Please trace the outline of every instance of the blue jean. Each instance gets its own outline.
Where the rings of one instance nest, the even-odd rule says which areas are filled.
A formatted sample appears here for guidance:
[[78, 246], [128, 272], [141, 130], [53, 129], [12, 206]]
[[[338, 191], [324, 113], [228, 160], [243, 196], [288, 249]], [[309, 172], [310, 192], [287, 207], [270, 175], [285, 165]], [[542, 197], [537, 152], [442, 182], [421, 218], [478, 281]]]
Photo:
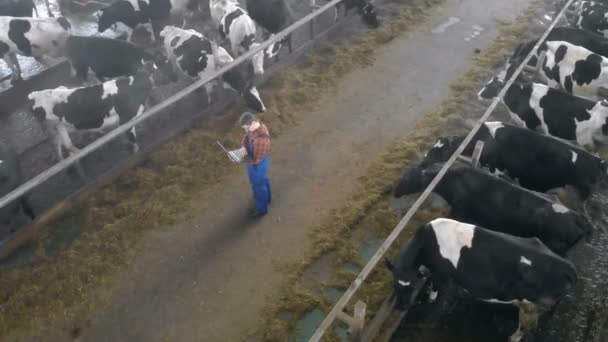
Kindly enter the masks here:
[[271, 193], [270, 182], [267, 173], [269, 165], [269, 157], [267, 156], [257, 165], [248, 164], [247, 168], [249, 179], [252, 189], [254, 195], [256, 211], [259, 213], [266, 213], [268, 210], [268, 206], [271, 202]]

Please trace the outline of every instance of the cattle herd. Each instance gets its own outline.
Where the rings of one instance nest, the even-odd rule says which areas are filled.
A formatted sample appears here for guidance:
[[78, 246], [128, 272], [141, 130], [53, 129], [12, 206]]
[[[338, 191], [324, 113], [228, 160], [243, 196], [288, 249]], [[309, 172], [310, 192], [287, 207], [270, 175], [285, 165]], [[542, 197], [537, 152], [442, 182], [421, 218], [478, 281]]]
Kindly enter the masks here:
[[[99, 34], [111, 28], [118, 34], [115, 38], [96, 36], [80, 36], [72, 34], [72, 25], [68, 13], [54, 17], [47, 0], [48, 18], [39, 17], [34, 0], [0, 0], [0, 55], [12, 72], [12, 84], [23, 82], [17, 55], [32, 57], [41, 62], [45, 56], [65, 57], [70, 64], [72, 77], [83, 85], [74, 89], [63, 86], [31, 92], [28, 96], [28, 109], [39, 121], [54, 141], [58, 158], [63, 160], [65, 151], [72, 154], [78, 151], [70, 139], [70, 133], [77, 131], [103, 132], [126, 122], [141, 114], [152, 102], [150, 98], [153, 89], [185, 78], [194, 81], [208, 76], [216, 70], [233, 62], [235, 58], [260, 45], [262, 41], [295, 23], [295, 15], [286, 0], [244, 0], [243, 8], [238, 0], [113, 0], [95, 13]], [[207, 99], [211, 100], [214, 84], [235, 91], [252, 111], [263, 112], [266, 108], [254, 83], [256, 75], [264, 74], [264, 60], [277, 57], [282, 45], [287, 45], [291, 53], [291, 35], [252, 57], [250, 65], [235, 67], [218, 79], [205, 85]], [[18, 160], [9, 147], [0, 145], [0, 198], [21, 184]], [[378, 27], [375, 9], [370, 0], [345, 0], [346, 8], [357, 8], [363, 20], [371, 27]], [[26, 200], [22, 199], [11, 206], [0, 210], [0, 226], [10, 226], [19, 212], [34, 216]], [[141, 28], [147, 29], [151, 37], [151, 44], [136, 44], [132, 33]], [[209, 38], [189, 26], [198, 27], [209, 21], [216, 27], [216, 34]], [[125, 134], [134, 151], [138, 150], [136, 132], [134, 127]], [[90, 74], [95, 78], [89, 82]], [[94, 0], [97, 5], [104, 3]]]
[[[567, 12], [568, 26], [553, 29], [523, 69], [534, 72], [533, 76], [522, 73], [507, 90], [502, 100], [511, 118], [511, 123], [485, 122], [463, 152], [463, 156], [479, 158], [472, 163], [478, 167], [465, 164], [451, 167], [433, 191], [450, 205], [450, 218], [438, 218], [419, 228], [401, 250], [394, 264], [387, 259], [386, 265], [393, 275], [395, 306], [403, 310], [413, 303], [416, 284], [425, 279], [429, 280], [429, 301], [435, 301], [439, 289], [447, 290], [446, 284], [455, 284], [474, 299], [492, 303], [512, 304], [519, 309], [519, 326], [509, 339], [518, 342], [536, 326], [539, 315], [550, 310], [575, 287], [577, 279], [576, 267], [565, 255], [576, 244], [589, 242], [596, 230], [587, 215], [567, 207], [547, 191], [568, 186], [583, 201], [587, 201], [607, 178], [608, 164], [595, 153], [598, 144], [605, 144], [608, 138], [608, 40], [608, 1], [579, 1]], [[398, 197], [423, 191], [464, 140], [464, 136], [440, 137], [418, 165], [407, 170], [395, 184], [393, 194]], [[481, 101], [494, 98], [537, 43], [537, 39], [520, 44], [506, 61], [504, 68], [478, 94]]]

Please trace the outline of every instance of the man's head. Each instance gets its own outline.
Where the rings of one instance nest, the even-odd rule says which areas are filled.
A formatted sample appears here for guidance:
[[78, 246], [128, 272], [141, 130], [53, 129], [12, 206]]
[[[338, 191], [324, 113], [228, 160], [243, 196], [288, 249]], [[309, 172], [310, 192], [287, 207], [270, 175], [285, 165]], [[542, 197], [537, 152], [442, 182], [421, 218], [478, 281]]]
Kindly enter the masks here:
[[258, 119], [253, 113], [249, 112], [244, 112], [241, 116], [239, 120], [240, 126], [247, 132], [252, 132], [259, 128], [260, 124], [259, 120]]

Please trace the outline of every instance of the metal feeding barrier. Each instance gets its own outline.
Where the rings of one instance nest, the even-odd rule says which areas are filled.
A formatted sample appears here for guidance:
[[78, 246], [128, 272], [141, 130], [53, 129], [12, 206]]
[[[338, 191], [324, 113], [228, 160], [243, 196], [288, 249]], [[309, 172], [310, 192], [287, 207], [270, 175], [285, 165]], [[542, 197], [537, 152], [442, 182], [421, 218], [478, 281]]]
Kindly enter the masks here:
[[[499, 93], [465, 138], [428, 186], [416, 200], [407, 212], [348, 288], [319, 326], [308, 342], [319, 342], [337, 318], [348, 326], [351, 338], [355, 341], [371, 340], [374, 336], [363, 333], [365, 315], [360, 313], [365, 307], [364, 302], [358, 301], [355, 307], [355, 313], [354, 318], [344, 312], [345, 307], [365, 281], [409, 222], [450, 168], [459, 157], [472, 140], [483, 123], [487, 120], [512, 84], [526, 67], [532, 57], [566, 11], [575, 0], [568, 0], [538, 41], [505, 84]], [[481, 152], [482, 145], [476, 145], [477, 155]], [[390, 306], [392, 301], [386, 300], [383, 306]], [[370, 327], [377, 332], [379, 329], [377, 321], [376, 326]], [[406, 314], [401, 312], [400, 319]], [[396, 330], [398, 325], [391, 327]], [[388, 317], [387, 312], [383, 315]]]
[[279, 42], [304, 25], [310, 25], [311, 39], [315, 37], [314, 20], [323, 13], [345, 0], [332, 0], [332, 1], [320, 7], [294, 23], [292, 25], [268, 39], [257, 47], [238, 57], [233, 62], [218, 69], [213, 72], [208, 76], [197, 81], [172, 95], [143, 113], [139, 116], [109, 132], [74, 154], [51, 167], [37, 176], [31, 179], [0, 199], [0, 208], [4, 207], [59, 173], [66, 170], [78, 161], [125, 133], [133, 127], [160, 113], [165, 109], [176, 102], [184, 98], [207, 83], [214, 80], [243, 63], [249, 60], [258, 53], [262, 52], [275, 43]]

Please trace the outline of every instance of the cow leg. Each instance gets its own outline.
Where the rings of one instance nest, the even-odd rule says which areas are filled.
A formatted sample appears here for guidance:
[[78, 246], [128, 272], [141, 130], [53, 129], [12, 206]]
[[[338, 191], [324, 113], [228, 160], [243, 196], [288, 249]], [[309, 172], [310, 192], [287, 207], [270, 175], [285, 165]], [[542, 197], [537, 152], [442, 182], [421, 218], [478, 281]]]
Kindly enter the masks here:
[[210, 81], [212, 82], [207, 82], [204, 86], [207, 98], [207, 103], [210, 104], [212, 103], [214, 96], [212, 96], [212, 91], [213, 93], [214, 85], [217, 83], [214, 81]]
[[133, 127], [127, 131], [126, 135], [128, 140], [132, 145], [132, 153], [137, 153], [139, 150], [139, 146], [137, 142], [136, 132], [135, 127]]
[[30, 204], [28, 199], [24, 196], [20, 198], [20, 200], [21, 208], [26, 216], [31, 220], [33, 221], [35, 218], [36, 217], [34, 212]]
[[537, 305], [528, 301], [524, 300], [518, 304], [519, 310], [519, 323], [518, 328], [515, 332], [510, 338], [510, 342], [519, 342], [527, 334], [534, 330], [538, 324], [539, 312]]
[[54, 16], [51, 10], [50, 5], [48, 0], [45, 0], [45, 4], [47, 9], [48, 16], [50, 17], [54, 17]]
[[150, 28], [149, 32], [151, 33], [152, 37], [152, 41], [156, 43], [160, 42], [160, 32], [162, 29], [162, 24], [158, 22], [154, 21], [151, 21], [149, 24], [149, 28]]
[[8, 53], [4, 56], [4, 60], [13, 74], [12, 79], [12, 83], [16, 83], [20, 81], [22, 81], [21, 70], [18, 60], [15, 54], [13, 53]]
[[292, 35], [290, 34], [284, 39], [286, 39], [288, 47], [288, 50], [290, 54], [293, 52], [292, 39]]
[[78, 152], [80, 150], [74, 146], [72, 142], [66, 127], [62, 124], [58, 124], [56, 129], [60, 140], [60, 146], [64, 147], [69, 151], [70, 155]]

